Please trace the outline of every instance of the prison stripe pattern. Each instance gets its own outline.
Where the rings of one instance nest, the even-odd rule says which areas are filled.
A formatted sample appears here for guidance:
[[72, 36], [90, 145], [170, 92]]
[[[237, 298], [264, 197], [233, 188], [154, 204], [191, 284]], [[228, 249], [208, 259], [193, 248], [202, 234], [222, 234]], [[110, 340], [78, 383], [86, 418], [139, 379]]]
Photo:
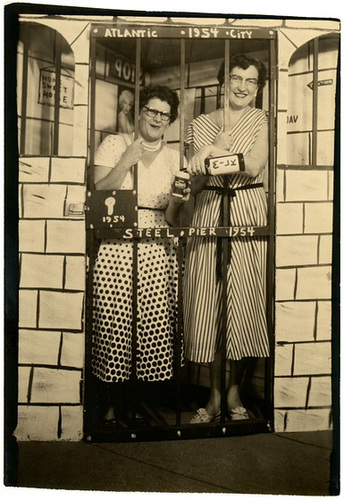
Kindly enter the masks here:
[[[226, 353], [228, 359], [241, 359], [245, 357], [264, 357], [269, 355], [269, 347], [266, 320], [266, 239], [262, 237], [237, 237], [230, 241], [230, 262], [228, 266], [227, 300]], [[185, 354], [192, 361], [202, 363], [214, 361], [214, 355], [220, 348], [220, 334], [222, 327], [222, 281], [217, 279], [216, 270], [216, 257], [217, 250], [216, 237], [195, 237], [189, 239], [187, 246], [184, 290]], [[261, 186], [254, 189], [237, 191], [230, 204], [230, 225], [235, 226], [247, 225], [252, 226], [266, 225], [267, 202], [265, 191]], [[257, 137], [262, 125], [267, 120], [265, 112], [253, 108], [232, 127], [233, 144], [231, 150], [245, 154], [249, 152]], [[202, 227], [206, 226], [215, 227], [219, 225], [222, 198], [216, 191], [204, 190], [197, 197], [192, 225]], [[187, 143], [193, 144], [196, 151], [202, 146], [213, 142], [221, 128], [209, 116], [201, 115], [190, 124], [185, 139]], [[229, 185], [233, 188], [262, 181], [262, 173], [254, 179], [239, 174], [229, 175]], [[223, 187], [223, 176], [209, 177], [207, 185]]]

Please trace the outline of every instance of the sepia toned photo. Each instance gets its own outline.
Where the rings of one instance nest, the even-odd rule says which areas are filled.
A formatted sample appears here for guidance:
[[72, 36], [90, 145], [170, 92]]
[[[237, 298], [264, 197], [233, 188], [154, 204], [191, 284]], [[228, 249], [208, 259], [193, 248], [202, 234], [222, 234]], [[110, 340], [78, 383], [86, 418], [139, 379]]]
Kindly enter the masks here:
[[339, 70], [340, 19], [327, 18], [133, 12], [40, 5], [10, 4], [5, 7], [6, 76], [5, 233], [5, 487], [126, 492], [259, 494], [324, 496], [339, 495], [339, 141]]

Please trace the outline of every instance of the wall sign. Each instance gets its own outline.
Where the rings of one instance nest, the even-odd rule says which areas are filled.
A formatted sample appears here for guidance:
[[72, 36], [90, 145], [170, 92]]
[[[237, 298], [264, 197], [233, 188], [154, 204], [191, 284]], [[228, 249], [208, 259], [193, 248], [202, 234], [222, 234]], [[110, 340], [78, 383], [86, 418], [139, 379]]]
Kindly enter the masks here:
[[[55, 104], [55, 97], [56, 75], [56, 71], [46, 68], [40, 69], [39, 96], [38, 103], [45, 105], [54, 106]], [[61, 73], [60, 88], [60, 107], [65, 108], [72, 109], [74, 104], [74, 79], [72, 76]]]

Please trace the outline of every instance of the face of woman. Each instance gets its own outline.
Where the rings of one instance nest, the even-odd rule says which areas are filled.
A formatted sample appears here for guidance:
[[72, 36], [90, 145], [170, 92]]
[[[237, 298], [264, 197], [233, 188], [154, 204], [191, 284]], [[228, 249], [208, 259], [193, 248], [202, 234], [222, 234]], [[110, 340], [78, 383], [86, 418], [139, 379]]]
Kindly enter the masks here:
[[258, 71], [256, 67], [252, 65], [247, 68], [246, 70], [239, 67], [234, 67], [230, 73], [229, 94], [229, 101], [233, 108], [238, 109], [244, 108], [250, 104], [255, 97], [258, 86]]
[[[166, 101], [162, 101], [157, 98], [152, 98], [142, 109], [140, 113], [139, 126], [141, 135], [144, 140], [151, 142], [158, 140], [161, 138], [168, 127], [170, 123], [169, 119], [165, 119], [170, 113], [171, 109], [170, 105]], [[161, 112], [156, 114], [156, 116], [148, 116], [154, 114], [154, 110]]]

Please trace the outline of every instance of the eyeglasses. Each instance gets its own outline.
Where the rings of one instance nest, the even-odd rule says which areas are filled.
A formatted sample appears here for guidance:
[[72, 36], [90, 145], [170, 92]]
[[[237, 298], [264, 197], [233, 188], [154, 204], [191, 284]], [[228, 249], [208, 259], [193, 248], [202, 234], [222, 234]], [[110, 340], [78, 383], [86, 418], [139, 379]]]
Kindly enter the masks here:
[[244, 81], [248, 88], [249, 87], [256, 87], [258, 84], [258, 79], [254, 78], [249, 78], [244, 80], [241, 76], [233, 74], [232, 73], [229, 77], [230, 83], [232, 83], [234, 85], [242, 85]]
[[162, 121], [169, 121], [171, 116], [170, 113], [160, 111], [150, 107], [144, 106], [145, 111], [147, 115], [148, 116], [152, 118], [156, 117], [159, 113]]

